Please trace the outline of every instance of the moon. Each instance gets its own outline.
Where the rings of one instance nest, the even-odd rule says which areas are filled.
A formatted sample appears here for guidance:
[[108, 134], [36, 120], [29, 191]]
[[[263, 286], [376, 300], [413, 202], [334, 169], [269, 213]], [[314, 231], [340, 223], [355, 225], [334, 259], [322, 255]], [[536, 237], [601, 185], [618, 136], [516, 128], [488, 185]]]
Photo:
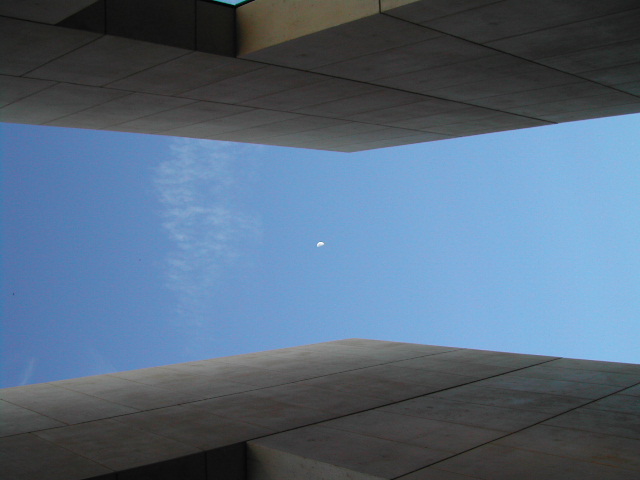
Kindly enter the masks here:
[[317, 246], [318, 248], [324, 246], [325, 244], [325, 243], [321, 241], [317, 243]]

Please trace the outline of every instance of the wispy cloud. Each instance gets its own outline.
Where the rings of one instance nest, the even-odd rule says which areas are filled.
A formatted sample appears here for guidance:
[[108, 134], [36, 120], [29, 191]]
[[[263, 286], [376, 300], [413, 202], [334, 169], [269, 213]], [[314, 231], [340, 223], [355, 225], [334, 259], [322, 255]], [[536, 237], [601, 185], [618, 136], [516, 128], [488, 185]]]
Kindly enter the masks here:
[[167, 258], [166, 270], [168, 286], [178, 294], [178, 314], [180, 321], [193, 325], [201, 325], [210, 315], [210, 300], [226, 271], [241, 258], [251, 242], [260, 236], [260, 224], [256, 216], [252, 215], [242, 206], [243, 194], [255, 168], [250, 157], [251, 147], [244, 147], [233, 144], [200, 140], [178, 139], [172, 146], [172, 155], [170, 159], [160, 164], [156, 172], [155, 183], [163, 210], [163, 226], [176, 248]]
[[33, 375], [37, 361], [37, 358], [31, 357], [27, 363], [24, 369], [18, 385], [24, 385], [29, 384]]

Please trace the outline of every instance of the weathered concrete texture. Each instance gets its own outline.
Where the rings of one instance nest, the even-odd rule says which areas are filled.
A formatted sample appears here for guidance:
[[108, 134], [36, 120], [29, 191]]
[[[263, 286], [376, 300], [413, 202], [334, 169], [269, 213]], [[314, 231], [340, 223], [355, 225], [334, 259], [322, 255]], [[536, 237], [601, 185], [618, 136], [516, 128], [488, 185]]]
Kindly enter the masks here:
[[338, 341], [0, 390], [0, 470], [11, 479], [172, 479], [199, 480], [336, 479], [367, 480], [400, 478], [409, 480], [514, 479], [633, 479], [640, 473], [637, 452], [640, 448], [640, 365], [614, 363], [349, 338]]
[[350, 152], [553, 124], [561, 122], [640, 112], [640, 8], [635, 0], [542, 0], [536, 3], [524, 0], [296, 0], [256, 0], [236, 8], [201, 0], [58, 0], [50, 2], [0, 0], [0, 72], [7, 89], [0, 104], [1, 121], [168, 135]]

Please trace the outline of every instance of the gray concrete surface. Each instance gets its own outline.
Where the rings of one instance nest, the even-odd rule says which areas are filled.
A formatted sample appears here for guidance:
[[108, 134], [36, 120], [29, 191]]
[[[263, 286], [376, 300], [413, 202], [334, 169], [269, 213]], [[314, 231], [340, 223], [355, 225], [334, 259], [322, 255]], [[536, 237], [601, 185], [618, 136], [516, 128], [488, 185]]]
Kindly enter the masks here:
[[12, 479], [183, 479], [187, 480], [358, 479], [505, 479], [509, 478], [586, 479], [636, 478], [640, 471], [637, 452], [640, 447], [640, 365], [357, 339], [331, 342], [4, 389], [0, 391], [0, 470]]
[[0, 67], [2, 94], [0, 121], [142, 133], [352, 152], [640, 112], [640, 7], [635, 0], [543, 0], [534, 4], [524, 0], [464, 0], [455, 2], [440, 0], [296, 0], [256, 0], [236, 8], [201, 0], [140, 0], [134, 3], [123, 0], [57, 0], [48, 2], [0, 0]]

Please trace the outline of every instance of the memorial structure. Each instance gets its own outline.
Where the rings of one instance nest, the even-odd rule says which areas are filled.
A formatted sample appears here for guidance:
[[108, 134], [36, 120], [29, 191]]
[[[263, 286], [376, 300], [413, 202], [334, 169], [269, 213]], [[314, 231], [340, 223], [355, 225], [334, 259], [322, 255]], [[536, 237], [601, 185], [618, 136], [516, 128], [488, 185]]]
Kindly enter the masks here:
[[10, 480], [138, 480], [327, 480], [503, 480], [524, 479], [636, 480], [640, 473], [640, 365], [614, 363], [360, 339], [349, 339], [284, 349], [5, 389], [0, 390], [2, 425], [0, 444], [0, 473]]
[[636, 0], [283, 0], [256, 0], [234, 7], [217, 2], [198, 0], [0, 0], [0, 63], [0, 120], [8, 122], [190, 137], [350, 152], [608, 116], [640, 112], [640, 6]]

